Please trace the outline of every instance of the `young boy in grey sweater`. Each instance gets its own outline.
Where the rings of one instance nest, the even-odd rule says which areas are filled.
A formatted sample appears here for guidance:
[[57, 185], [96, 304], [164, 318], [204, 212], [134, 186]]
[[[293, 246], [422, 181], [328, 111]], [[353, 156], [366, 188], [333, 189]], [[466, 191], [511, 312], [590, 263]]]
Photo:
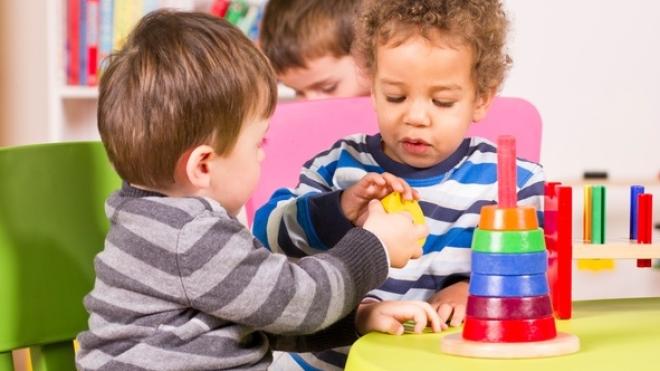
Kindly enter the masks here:
[[112, 56], [101, 80], [98, 114], [99, 131], [111, 162], [124, 181], [122, 189], [109, 196], [105, 209], [111, 224], [103, 251], [95, 258], [96, 282], [84, 303], [90, 314], [89, 329], [78, 336], [80, 347], [76, 361], [79, 370], [265, 370], [271, 361], [271, 350], [308, 351], [350, 344], [358, 334], [370, 331], [402, 333], [401, 321], [415, 320], [417, 332], [429, 323], [435, 331], [440, 331], [440, 319], [427, 303], [413, 301], [402, 307], [374, 306], [358, 312], [355, 308], [365, 293], [384, 283], [389, 266], [401, 267], [422, 253], [416, 241], [426, 235], [426, 228], [412, 224], [409, 214], [386, 214], [378, 202], [371, 202], [368, 217], [362, 228], [354, 228], [329, 252], [291, 262], [285, 256], [269, 253], [235, 217], [258, 181], [263, 154], [262, 145], [276, 101], [275, 75], [264, 56], [236, 29], [224, 21], [204, 14], [161, 11], [148, 15], [138, 25], [121, 50]]

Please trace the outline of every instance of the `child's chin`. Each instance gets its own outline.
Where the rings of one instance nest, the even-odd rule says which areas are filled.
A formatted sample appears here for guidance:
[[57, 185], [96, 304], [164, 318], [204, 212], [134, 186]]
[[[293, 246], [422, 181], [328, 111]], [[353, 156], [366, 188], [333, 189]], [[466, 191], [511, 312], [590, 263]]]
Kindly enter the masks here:
[[425, 156], [424, 158], [415, 157], [407, 156], [402, 156], [403, 163], [407, 165], [415, 168], [422, 169], [428, 168], [433, 166], [440, 162], [440, 161], [430, 157]]

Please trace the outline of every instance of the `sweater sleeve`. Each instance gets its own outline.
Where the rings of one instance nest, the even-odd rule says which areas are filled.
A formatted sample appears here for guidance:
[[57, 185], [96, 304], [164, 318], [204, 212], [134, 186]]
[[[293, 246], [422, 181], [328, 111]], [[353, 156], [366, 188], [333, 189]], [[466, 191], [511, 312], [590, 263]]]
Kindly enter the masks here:
[[354, 309], [364, 294], [384, 282], [388, 271], [386, 252], [376, 236], [362, 228], [353, 228], [331, 251], [300, 259], [295, 264], [280, 254], [273, 254], [264, 248], [237, 220], [206, 216], [197, 218], [183, 229], [179, 238], [178, 251], [178, 262], [183, 290], [192, 307], [214, 316], [273, 334], [307, 334], [317, 332], [344, 317]]
[[341, 157], [346, 155], [345, 140], [336, 143], [331, 149], [316, 156], [306, 163], [301, 170], [298, 184], [294, 189], [284, 188], [278, 189], [264, 206], [257, 210], [253, 225], [254, 235], [271, 251], [285, 254], [291, 257], [302, 257], [325, 251], [335, 245], [354, 225], [345, 217], [340, 207], [341, 190], [332, 183]]
[[309, 335], [288, 336], [282, 335], [269, 335], [269, 339], [273, 350], [304, 353], [305, 352], [315, 352], [353, 344], [359, 337], [355, 325], [355, 310], [348, 315], [325, 329]]

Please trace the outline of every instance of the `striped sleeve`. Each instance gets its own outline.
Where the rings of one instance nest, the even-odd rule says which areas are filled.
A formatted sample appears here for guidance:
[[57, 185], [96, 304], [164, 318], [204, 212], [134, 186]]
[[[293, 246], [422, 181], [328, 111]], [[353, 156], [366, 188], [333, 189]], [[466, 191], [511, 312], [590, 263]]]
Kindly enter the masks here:
[[536, 208], [540, 226], [543, 226], [543, 214], [544, 206], [543, 204], [544, 196], [545, 174], [541, 165], [524, 160], [518, 159], [518, 174], [523, 173], [523, 178], [519, 177], [519, 189], [517, 195], [518, 201], [518, 205], [525, 206], [532, 206]]
[[344, 317], [358, 305], [357, 301], [369, 290], [378, 286], [385, 280], [387, 273], [387, 260], [385, 251], [376, 236], [365, 230], [353, 228], [330, 253], [300, 259], [294, 264], [283, 255], [269, 253], [237, 220], [220, 220], [215, 217], [206, 216], [197, 218], [183, 229], [179, 239], [179, 263], [184, 291], [192, 307], [218, 317], [265, 332], [283, 334], [303, 334], [315, 332], [326, 327]]
[[253, 227], [253, 233], [267, 248], [274, 252], [283, 253], [291, 257], [303, 257], [325, 251], [336, 244], [353, 225], [343, 214], [340, 207], [341, 190], [334, 184], [335, 172], [339, 166], [359, 166], [359, 150], [355, 141], [350, 136], [335, 143], [330, 149], [319, 154], [304, 164], [299, 177], [299, 182], [295, 189], [282, 188], [276, 191], [267, 203], [256, 211]]

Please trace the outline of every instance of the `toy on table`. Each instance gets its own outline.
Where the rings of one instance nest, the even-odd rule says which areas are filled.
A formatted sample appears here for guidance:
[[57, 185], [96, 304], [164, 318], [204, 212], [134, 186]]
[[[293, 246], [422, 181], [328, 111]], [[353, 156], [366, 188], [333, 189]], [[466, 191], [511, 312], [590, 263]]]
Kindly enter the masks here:
[[462, 333], [452, 334], [442, 337], [441, 350], [446, 353], [464, 356], [490, 358], [526, 358], [552, 356], [572, 353], [579, 350], [579, 340], [575, 335], [556, 332], [546, 275], [547, 261], [543, 230], [539, 228], [535, 207], [517, 207], [515, 141], [514, 137], [504, 136], [498, 139], [498, 205], [484, 206], [481, 211], [479, 226], [475, 231], [472, 243], [472, 268], [465, 324]]
[[[602, 185], [584, 185], [584, 192], [583, 223], [583, 239], [584, 243], [596, 245], [601, 245], [605, 243], [606, 237], [606, 188]], [[577, 261], [577, 268], [583, 270], [594, 271], [613, 270], [615, 266], [614, 260], [610, 259], [581, 259]]]
[[553, 305], [556, 316], [561, 319], [570, 319], [572, 314], [572, 292], [571, 288], [572, 272], [572, 259], [638, 259], [637, 267], [650, 267], [649, 259], [660, 258], [660, 244], [652, 244], [652, 195], [644, 193], [644, 188], [636, 185], [631, 186], [630, 241], [618, 243], [604, 243], [597, 246], [584, 242], [574, 243], [572, 237], [572, 194], [570, 186], [563, 186], [558, 182], [548, 182], [545, 188], [545, 207], [544, 213], [546, 241], [549, 253], [549, 263], [548, 274]]
[[[411, 214], [414, 224], [425, 224], [425, 221], [423, 213], [419, 204], [416, 200], [404, 200], [399, 192], [392, 192], [381, 200], [384, 210], [389, 213], [393, 212], [406, 211]], [[419, 239], [420, 246], [424, 245], [426, 238]]]

